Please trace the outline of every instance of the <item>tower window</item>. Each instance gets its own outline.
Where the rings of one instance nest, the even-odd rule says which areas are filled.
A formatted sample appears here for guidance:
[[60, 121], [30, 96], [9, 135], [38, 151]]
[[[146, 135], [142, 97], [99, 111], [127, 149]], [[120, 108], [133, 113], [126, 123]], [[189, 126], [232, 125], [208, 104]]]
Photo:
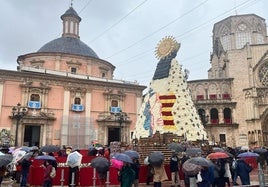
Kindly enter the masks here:
[[71, 73], [76, 74], [77, 68], [71, 67]]
[[81, 103], [81, 99], [77, 97], [74, 99], [74, 104], [76, 104], [80, 105]]
[[116, 100], [112, 100], [111, 105], [113, 107], [118, 107], [118, 101]]
[[31, 94], [30, 100], [33, 101], [40, 101], [40, 97], [39, 94]]

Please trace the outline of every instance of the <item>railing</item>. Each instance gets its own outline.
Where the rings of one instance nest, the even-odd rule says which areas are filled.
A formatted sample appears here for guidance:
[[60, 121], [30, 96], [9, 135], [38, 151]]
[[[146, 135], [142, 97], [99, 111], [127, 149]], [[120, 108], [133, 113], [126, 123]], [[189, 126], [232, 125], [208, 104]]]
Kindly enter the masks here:
[[88, 75], [76, 74], [69, 72], [60, 71], [52, 70], [41, 68], [37, 68], [25, 66], [21, 66], [20, 69], [20, 70], [25, 71], [35, 72], [40, 73], [56, 75], [69, 77], [81, 79], [84, 79], [98, 81], [109, 82], [114, 83], [131, 84], [138, 85], [140, 84], [136, 81], [132, 82], [132, 81], [119, 80], [115, 79], [109, 79], [105, 78], [93, 77]]
[[[76, 186], [94, 186], [95, 183], [97, 187], [99, 185], [100, 185], [98, 177], [98, 173], [94, 172], [94, 168], [90, 167], [89, 164], [93, 158], [96, 158], [93, 156], [83, 156], [82, 163], [79, 170], [78, 175], [78, 185]], [[57, 163], [58, 163], [58, 167], [56, 172], [56, 176], [53, 180], [53, 186], [63, 186], [68, 186], [69, 180], [69, 167], [65, 165], [66, 161], [66, 157], [56, 157]], [[43, 162], [44, 161], [38, 160], [33, 160], [33, 164], [30, 168], [30, 170], [28, 178], [28, 183], [32, 186], [42, 186], [44, 174], [44, 170], [42, 166]], [[118, 171], [116, 168], [110, 167], [108, 177], [109, 175], [109, 177], [106, 182], [107, 183], [111, 185], [119, 185], [118, 177]], [[139, 183], [144, 183], [146, 182], [147, 170], [148, 165], [141, 165], [139, 176]], [[170, 180], [170, 178], [169, 165], [165, 165], [165, 167], [167, 174]], [[140, 160], [141, 164], [144, 162]]]

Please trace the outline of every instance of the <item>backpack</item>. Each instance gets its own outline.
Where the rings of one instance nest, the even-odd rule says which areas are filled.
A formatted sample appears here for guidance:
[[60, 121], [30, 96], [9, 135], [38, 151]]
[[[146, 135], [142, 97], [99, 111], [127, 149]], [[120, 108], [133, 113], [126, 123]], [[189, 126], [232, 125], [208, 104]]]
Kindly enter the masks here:
[[52, 167], [52, 169], [50, 173], [50, 176], [51, 178], [55, 178], [56, 174], [56, 170], [55, 167]]
[[237, 167], [237, 160], [233, 160], [232, 164], [232, 168], [234, 171]]

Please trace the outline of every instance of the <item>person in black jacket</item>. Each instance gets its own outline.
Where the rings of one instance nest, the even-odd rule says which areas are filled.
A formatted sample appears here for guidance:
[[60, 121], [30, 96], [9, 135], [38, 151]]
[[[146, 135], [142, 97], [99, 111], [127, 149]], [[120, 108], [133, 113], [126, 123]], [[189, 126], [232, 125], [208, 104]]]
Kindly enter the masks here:
[[32, 163], [29, 159], [23, 159], [21, 162], [21, 174], [22, 176], [20, 186], [22, 187], [26, 187], [27, 185], [27, 180], [30, 168], [30, 167]]
[[242, 185], [250, 185], [250, 177], [249, 173], [251, 172], [253, 168], [247, 163], [242, 159], [238, 159], [237, 162], [237, 174], [240, 178]]
[[133, 164], [132, 162], [131, 167], [134, 171], [135, 173], [135, 178], [133, 182], [133, 185], [134, 187], [138, 187], [139, 181], [139, 174], [140, 166], [139, 159], [135, 158], [133, 160]]
[[170, 157], [170, 162], [169, 169], [170, 167], [171, 176], [172, 186], [180, 186], [179, 171], [179, 159], [176, 152], [173, 152], [171, 158]]

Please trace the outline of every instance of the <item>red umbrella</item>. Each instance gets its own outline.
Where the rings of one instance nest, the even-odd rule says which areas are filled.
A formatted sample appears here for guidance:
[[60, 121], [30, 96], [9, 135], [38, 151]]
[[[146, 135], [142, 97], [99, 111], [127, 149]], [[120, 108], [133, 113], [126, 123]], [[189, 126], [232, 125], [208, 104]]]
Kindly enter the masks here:
[[227, 153], [223, 152], [213, 152], [215, 153], [210, 153], [207, 157], [207, 158], [212, 160], [215, 159], [220, 159], [229, 158], [229, 155]]

